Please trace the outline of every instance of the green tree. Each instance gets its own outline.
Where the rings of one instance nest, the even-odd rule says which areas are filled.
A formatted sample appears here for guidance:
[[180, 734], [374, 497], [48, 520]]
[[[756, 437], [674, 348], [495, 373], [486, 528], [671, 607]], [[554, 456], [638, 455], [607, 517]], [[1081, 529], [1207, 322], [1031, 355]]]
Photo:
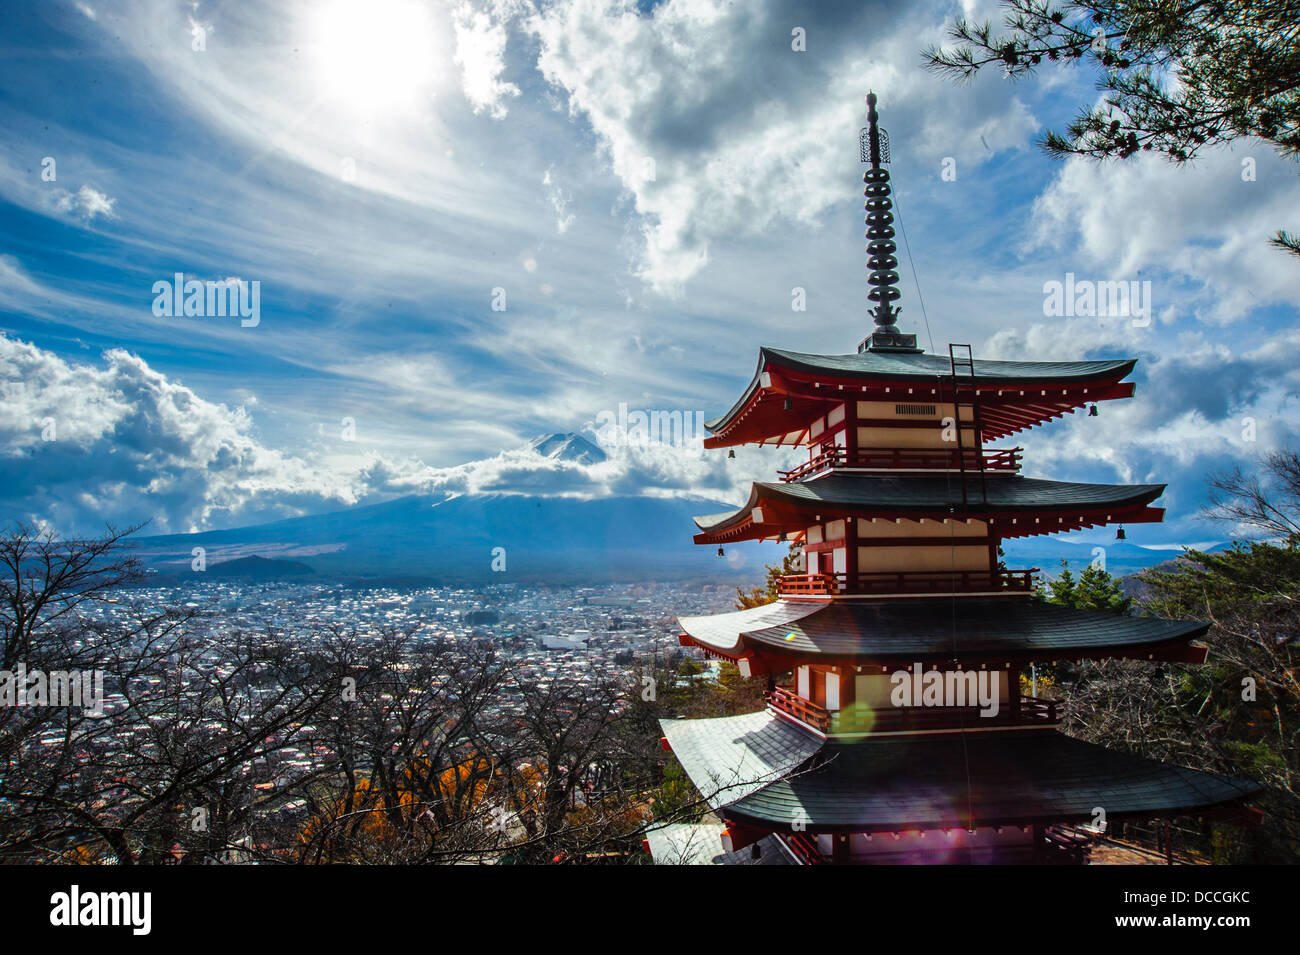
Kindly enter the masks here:
[[1069, 569], [1067, 561], [1061, 560], [1061, 575], [1049, 582], [1046, 589], [1040, 588], [1040, 593], [1048, 602], [1077, 609], [1094, 610], [1127, 615], [1131, 610], [1134, 600], [1124, 593], [1118, 580], [1098, 565], [1091, 564], [1076, 578]]
[[1106, 660], [1080, 665], [1066, 725], [1073, 735], [1179, 765], [1200, 767], [1256, 780], [1268, 788], [1254, 803], [1265, 812], [1262, 826], [1255, 828], [1207, 825], [1202, 846], [1221, 862], [1300, 862], [1300, 535], [1300, 459], [1293, 450], [1269, 454], [1248, 477], [1237, 471], [1211, 478], [1213, 518], [1269, 535], [1272, 541], [1242, 541], [1220, 552], [1187, 551], [1171, 568], [1147, 570], [1138, 579], [1147, 590], [1142, 611], [1162, 618], [1210, 620], [1206, 664], [1151, 664], [1140, 661]]
[[[1188, 162], [1205, 146], [1249, 138], [1264, 142], [1289, 159], [1300, 160], [1300, 6], [1292, 0], [1004, 0], [1006, 33], [995, 33], [990, 23], [975, 24], [959, 17], [948, 31], [958, 44], [952, 48], [929, 47], [922, 53], [930, 69], [964, 81], [991, 65], [1013, 80], [1027, 76], [1043, 63], [1086, 63], [1096, 71], [1098, 88], [1105, 93], [1100, 104], [1083, 106], [1064, 134], [1050, 130], [1039, 143], [1051, 155], [1125, 159], [1141, 151], [1159, 152], [1178, 165]], [[1270, 242], [1283, 250], [1300, 256], [1300, 238], [1281, 229]]]
[[746, 609], [774, 602], [779, 598], [779, 585], [781, 576], [802, 573], [802, 556], [797, 544], [792, 543], [787, 554], [780, 564], [767, 565], [765, 583], [760, 587], [753, 587], [748, 592], [738, 586], [735, 605], [737, 609]]
[[1300, 862], [1300, 646], [1300, 548], [1245, 541], [1217, 554], [1188, 550], [1172, 570], [1143, 572], [1139, 579], [1150, 589], [1143, 610], [1161, 618], [1212, 620], [1205, 642], [1209, 649], [1205, 665], [1150, 664], [1139, 661], [1110, 660], [1082, 665], [1071, 715], [1071, 731], [1082, 737], [1184, 766], [1194, 766], [1256, 780], [1269, 787], [1256, 803], [1266, 814], [1259, 828], [1207, 827], [1205, 848], [1222, 862]]

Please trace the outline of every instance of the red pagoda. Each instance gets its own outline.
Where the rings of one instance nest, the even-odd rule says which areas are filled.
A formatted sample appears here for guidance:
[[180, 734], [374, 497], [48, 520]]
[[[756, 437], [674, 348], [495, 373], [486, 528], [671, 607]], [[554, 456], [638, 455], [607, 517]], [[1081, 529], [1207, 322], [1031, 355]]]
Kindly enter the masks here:
[[808, 459], [775, 482], [755, 483], [743, 508], [697, 519], [696, 543], [720, 547], [742, 540], [790, 541], [802, 550], [803, 572], [782, 578], [777, 602], [714, 616], [680, 618], [680, 642], [737, 664], [744, 676], [769, 681], [767, 709], [726, 719], [663, 720], [664, 740], [724, 826], [666, 826], [647, 839], [656, 860], [755, 863], [1034, 862], [1083, 861], [1082, 842], [1117, 821], [1239, 815], [1258, 785], [1117, 752], [1061, 734], [1058, 702], [1022, 695], [1019, 674], [1035, 661], [1125, 658], [1203, 663], [1207, 650], [1195, 641], [1210, 625], [1069, 609], [1035, 598], [1035, 568], [1005, 570], [998, 557], [1004, 539], [1118, 524], [1161, 521], [1161, 485], [1082, 484], [1023, 477], [1019, 448], [984, 446], [1077, 409], [1132, 396], [1134, 360], [1051, 362], [974, 360], [967, 345], [950, 345], [948, 356], [927, 354], [895, 325], [899, 310], [888, 148], [871, 93], [862, 137], [873, 330], [855, 354], [826, 356], [762, 348], [754, 378], [733, 409], [707, 424], [709, 449], [752, 443], [807, 447]]

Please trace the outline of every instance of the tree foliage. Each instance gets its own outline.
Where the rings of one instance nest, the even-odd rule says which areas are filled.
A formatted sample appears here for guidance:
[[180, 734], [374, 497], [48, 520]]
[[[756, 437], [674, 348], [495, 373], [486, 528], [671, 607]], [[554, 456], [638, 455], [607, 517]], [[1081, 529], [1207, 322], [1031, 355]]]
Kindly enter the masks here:
[[410, 628], [319, 627], [298, 635], [214, 626], [210, 607], [154, 607], [155, 594], [120, 587], [138, 577], [116, 531], [98, 540], [59, 541], [19, 527], [0, 541], [0, 555], [12, 571], [0, 604], [8, 668], [99, 671], [103, 676], [104, 712], [82, 705], [0, 706], [0, 861], [100, 863], [435, 863], [644, 861], [639, 845], [647, 823], [670, 824], [708, 810], [685, 780], [670, 805], [654, 806], [670, 756], [659, 748], [658, 717], [696, 710], [744, 711], [762, 705], [761, 690], [729, 666], [717, 683], [661, 671], [662, 702], [611, 675], [554, 676], [496, 652], [487, 640], [427, 640]]
[[1133, 603], [1133, 599], [1125, 594], [1118, 580], [1098, 565], [1090, 563], [1076, 578], [1070, 570], [1067, 561], [1061, 561], [1061, 574], [1056, 579], [1049, 581], [1046, 588], [1040, 588], [1040, 595], [1050, 603], [1085, 610], [1093, 610], [1121, 614], [1129, 613]]
[[803, 573], [804, 559], [797, 544], [792, 543], [781, 563], [768, 565], [765, 569], [765, 581], [763, 587], [751, 587], [748, 591], [738, 587], [735, 605], [737, 609], [746, 609], [774, 602], [779, 598], [779, 585], [782, 576], [798, 574]]
[[1300, 513], [1300, 469], [1295, 452], [1283, 451], [1266, 457], [1259, 472], [1245, 477], [1239, 471], [1213, 478], [1214, 500], [1211, 516], [1273, 535], [1273, 541], [1242, 541], [1213, 554], [1190, 549], [1171, 568], [1147, 570], [1138, 577], [1147, 590], [1141, 612], [1169, 619], [1196, 619], [1209, 621], [1207, 662], [1199, 665], [1110, 660], [1081, 664], [1074, 675], [1067, 725], [1072, 734], [1165, 761], [1253, 779], [1268, 787], [1257, 803], [1266, 813], [1263, 826], [1251, 829], [1214, 825], [1207, 829], [1203, 846], [1222, 862], [1300, 862], [1300, 542], [1294, 532]]
[[[1014, 80], [1034, 72], [1042, 63], [1080, 63], [1095, 68], [1104, 97], [1100, 105], [1083, 107], [1064, 133], [1049, 131], [1039, 143], [1050, 155], [1125, 159], [1141, 151], [1158, 152], [1177, 164], [1188, 162], [1204, 147], [1244, 138], [1261, 140], [1292, 161], [1300, 155], [1300, 0], [1003, 0], [1005, 32], [996, 33], [990, 23], [976, 24], [959, 17], [950, 29], [955, 48], [929, 47], [922, 53], [931, 69], [964, 81], [992, 65]], [[1271, 241], [1276, 247], [1300, 256], [1297, 238], [1282, 229]]]

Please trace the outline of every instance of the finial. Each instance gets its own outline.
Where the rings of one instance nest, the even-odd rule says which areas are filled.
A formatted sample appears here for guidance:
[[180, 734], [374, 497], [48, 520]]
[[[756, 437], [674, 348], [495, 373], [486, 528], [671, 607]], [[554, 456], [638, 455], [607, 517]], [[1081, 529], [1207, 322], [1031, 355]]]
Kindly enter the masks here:
[[867, 149], [863, 160], [870, 162], [871, 167], [864, 175], [865, 185], [868, 265], [871, 271], [868, 280], [872, 288], [867, 297], [878, 305], [871, 311], [879, 331], [899, 334], [895, 321], [899, 311], [892, 303], [902, 296], [896, 286], [899, 279], [894, 238], [891, 192], [888, 172], [881, 168], [881, 163], [889, 161], [888, 135], [878, 127], [877, 96], [869, 91], [866, 100], [868, 106]]

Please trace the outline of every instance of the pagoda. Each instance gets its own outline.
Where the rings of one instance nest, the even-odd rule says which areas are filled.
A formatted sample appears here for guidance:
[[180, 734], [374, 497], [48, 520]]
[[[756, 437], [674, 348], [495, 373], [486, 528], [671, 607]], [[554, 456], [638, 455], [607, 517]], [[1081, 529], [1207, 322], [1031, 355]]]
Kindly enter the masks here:
[[706, 424], [708, 449], [750, 444], [804, 447], [808, 458], [773, 482], [754, 483], [743, 508], [697, 519], [696, 543], [720, 548], [741, 540], [785, 540], [801, 552], [802, 572], [782, 578], [777, 602], [719, 615], [680, 618], [680, 643], [737, 664], [743, 676], [768, 681], [767, 709], [731, 718], [663, 720], [664, 741], [721, 821], [721, 826], [671, 826], [648, 833], [655, 860], [758, 863], [1083, 862], [1089, 840], [1121, 821], [1195, 816], [1245, 820], [1258, 785], [1109, 750], [1060, 733], [1060, 702], [1023, 695], [1019, 676], [1033, 662], [1120, 658], [1203, 663], [1207, 624], [1081, 611], [1036, 598], [1035, 568], [1006, 569], [998, 547], [1006, 539], [1112, 525], [1160, 522], [1163, 486], [1071, 483], [1022, 476], [1020, 447], [985, 446], [1078, 409], [1133, 396], [1133, 360], [1048, 362], [975, 360], [968, 345], [949, 345], [947, 355], [927, 354], [897, 326], [899, 290], [886, 136], [871, 93], [862, 136], [872, 331], [852, 355], [819, 355], [762, 347], [753, 380], [729, 412]]

